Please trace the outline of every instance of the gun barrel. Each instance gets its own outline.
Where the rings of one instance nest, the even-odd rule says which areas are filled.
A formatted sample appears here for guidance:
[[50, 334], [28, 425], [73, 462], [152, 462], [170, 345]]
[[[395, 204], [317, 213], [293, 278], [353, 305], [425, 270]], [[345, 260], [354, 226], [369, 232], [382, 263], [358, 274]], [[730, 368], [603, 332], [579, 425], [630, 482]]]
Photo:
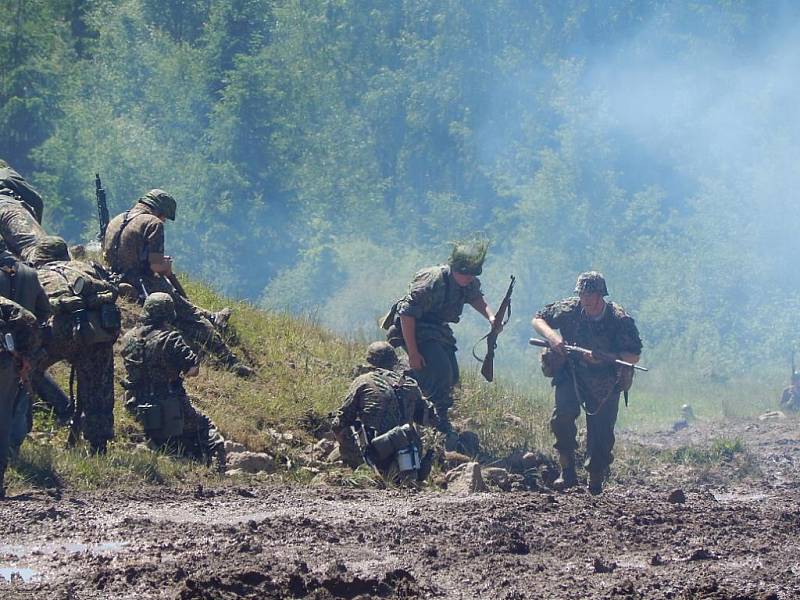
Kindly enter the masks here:
[[[648, 368], [619, 359], [613, 359], [613, 363], [623, 366], [629, 367], [639, 371], [648, 372]], [[591, 355], [592, 351], [578, 346], [570, 345], [565, 345], [566, 351], [587, 355]], [[534, 338], [529, 339], [529, 344], [535, 346], [545, 348], [550, 348], [550, 344], [545, 340]]]

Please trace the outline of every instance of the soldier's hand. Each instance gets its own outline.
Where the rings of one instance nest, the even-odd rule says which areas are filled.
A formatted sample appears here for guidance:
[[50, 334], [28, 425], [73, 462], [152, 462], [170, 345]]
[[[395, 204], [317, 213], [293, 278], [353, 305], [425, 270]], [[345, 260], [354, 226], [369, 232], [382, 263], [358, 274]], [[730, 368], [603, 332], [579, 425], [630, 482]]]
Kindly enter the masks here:
[[561, 355], [566, 356], [567, 354], [566, 344], [559, 334], [555, 334], [552, 338], [548, 339], [549, 344], [551, 349]]
[[419, 352], [409, 353], [409, 365], [413, 370], [418, 371], [424, 368], [426, 363], [423, 357]]
[[503, 326], [502, 322], [500, 322], [496, 321], [496, 316], [493, 315], [489, 320], [491, 327], [491, 329], [497, 333], [499, 333], [503, 331]]

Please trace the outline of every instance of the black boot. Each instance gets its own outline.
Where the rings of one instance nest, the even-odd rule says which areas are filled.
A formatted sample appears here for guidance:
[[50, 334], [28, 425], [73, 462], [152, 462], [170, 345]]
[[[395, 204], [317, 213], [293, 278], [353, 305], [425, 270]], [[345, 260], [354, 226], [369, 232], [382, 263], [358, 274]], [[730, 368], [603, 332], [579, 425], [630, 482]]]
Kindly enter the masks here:
[[588, 490], [590, 494], [594, 495], [598, 495], [602, 493], [603, 485], [605, 478], [603, 472], [590, 472], [589, 475], [588, 486]]
[[574, 454], [570, 453], [563, 453], [559, 455], [559, 460], [561, 468], [561, 474], [553, 483], [553, 488], [557, 490], [562, 491], [575, 486], [578, 483], [574, 459]]

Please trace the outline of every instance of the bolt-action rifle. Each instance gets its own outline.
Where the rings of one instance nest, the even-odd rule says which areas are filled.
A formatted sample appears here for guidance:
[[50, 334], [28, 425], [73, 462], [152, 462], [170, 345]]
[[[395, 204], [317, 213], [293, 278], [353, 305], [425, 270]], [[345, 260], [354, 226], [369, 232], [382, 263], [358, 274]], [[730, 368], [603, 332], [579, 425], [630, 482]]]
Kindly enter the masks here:
[[109, 223], [109, 213], [107, 205], [106, 191], [102, 186], [101, 180], [99, 174], [95, 173], [95, 187], [96, 201], [98, 213], [99, 232], [96, 240], [102, 244], [104, 239], [105, 233]]
[[[594, 358], [605, 362], [612, 363], [645, 372], [650, 370], [645, 367], [616, 358], [613, 354], [611, 354], [595, 350], [590, 350], [579, 346], [569, 345], [564, 345], [567, 352]], [[550, 342], [541, 339], [533, 338], [529, 340], [529, 344], [535, 346], [545, 348], [551, 348]]]
[[357, 420], [350, 428], [358, 449], [364, 462], [369, 466], [378, 477], [383, 478], [369, 450], [369, 441], [366, 430], [362, 422]]
[[496, 341], [504, 325], [508, 323], [511, 315], [511, 297], [515, 282], [515, 277], [511, 275], [508, 289], [496, 312], [494, 325], [489, 333], [478, 341], [478, 344], [485, 339], [487, 342], [487, 351], [485, 357], [482, 359], [476, 355], [473, 347], [473, 355], [478, 361], [482, 363], [481, 372], [482, 376], [489, 382], [493, 381], [494, 356], [497, 345]]

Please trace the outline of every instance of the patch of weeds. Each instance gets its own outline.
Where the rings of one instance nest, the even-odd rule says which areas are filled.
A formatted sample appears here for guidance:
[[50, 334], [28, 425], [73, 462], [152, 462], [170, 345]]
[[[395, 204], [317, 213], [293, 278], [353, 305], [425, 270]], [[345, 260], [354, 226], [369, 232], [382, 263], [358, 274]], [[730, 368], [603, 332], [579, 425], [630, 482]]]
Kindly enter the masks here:
[[15, 459], [11, 462], [12, 470], [10, 480], [12, 484], [16, 483], [43, 488], [63, 487], [63, 482], [56, 467], [58, 452], [51, 445], [33, 444], [26, 441]]
[[682, 446], [672, 451], [669, 460], [673, 463], [703, 466], [733, 461], [738, 455], [747, 453], [744, 443], [740, 438], [716, 438], [708, 447], [692, 446]]

